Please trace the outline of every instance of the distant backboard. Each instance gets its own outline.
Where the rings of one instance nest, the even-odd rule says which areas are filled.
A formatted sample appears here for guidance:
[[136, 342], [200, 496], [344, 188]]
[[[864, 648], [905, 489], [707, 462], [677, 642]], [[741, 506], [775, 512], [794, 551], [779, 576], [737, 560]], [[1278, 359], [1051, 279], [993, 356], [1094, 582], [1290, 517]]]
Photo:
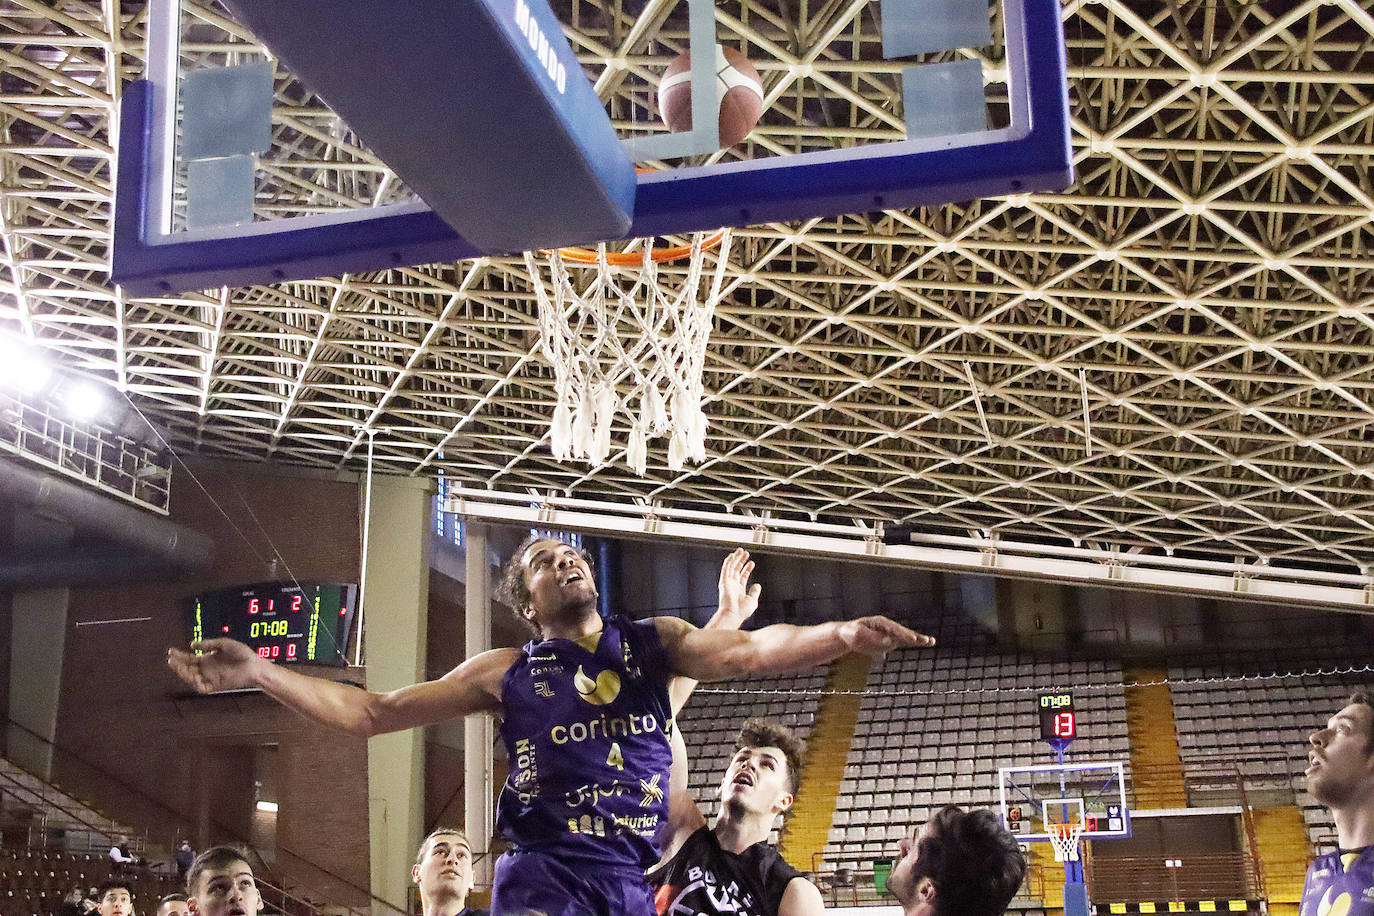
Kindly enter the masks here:
[[1004, 824], [1021, 841], [1049, 841], [1050, 824], [1077, 823], [1081, 825], [1083, 839], [1131, 836], [1131, 829], [1123, 763], [1119, 762], [1095, 762], [1006, 767], [999, 770], [1001, 812]]
[[[791, 5], [718, 6], [711, 0], [613, 6], [626, 21], [605, 22], [577, 0], [201, 0], [149, 0], [148, 73], [124, 92], [118, 146], [113, 277], [130, 295], [146, 295], [340, 274], [557, 246], [911, 207], [1064, 188], [1073, 180], [1061, 11], [1057, 0], [872, 0], [831, 8], [811, 40], [798, 39]], [[765, 98], [762, 120], [742, 144], [717, 150], [714, 54], [692, 54], [693, 130], [671, 135], [658, 116], [658, 78], [677, 54], [719, 44], [741, 49], [761, 72]]]

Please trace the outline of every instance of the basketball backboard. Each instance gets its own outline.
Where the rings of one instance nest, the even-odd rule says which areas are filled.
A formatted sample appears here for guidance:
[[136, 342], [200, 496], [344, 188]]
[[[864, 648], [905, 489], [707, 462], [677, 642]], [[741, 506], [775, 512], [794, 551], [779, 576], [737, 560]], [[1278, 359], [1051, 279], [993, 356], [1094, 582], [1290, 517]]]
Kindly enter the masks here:
[[[148, 73], [124, 92], [118, 142], [113, 277], [131, 295], [145, 295], [331, 275], [626, 237], [664, 236], [775, 221], [791, 221], [1064, 188], [1073, 180], [1061, 12], [1058, 0], [864, 0], [830, 10], [825, 21], [789, 22], [792, 6], [687, 0], [617, 5], [627, 21], [603, 23], [578, 0], [392, 0], [151, 0], [148, 7]], [[743, 49], [763, 76], [764, 114], [753, 134], [729, 150], [716, 150], [715, 107], [714, 53], [691, 56], [693, 130], [671, 135], [659, 118], [655, 91], [662, 72], [677, 54], [719, 44]], [[821, 32], [797, 45], [800, 27]]]
[[1123, 763], [1119, 762], [1094, 762], [1004, 767], [998, 771], [1002, 821], [1020, 842], [1049, 841], [1051, 825], [1073, 823], [1081, 825], [1083, 839], [1131, 836], [1131, 829]]

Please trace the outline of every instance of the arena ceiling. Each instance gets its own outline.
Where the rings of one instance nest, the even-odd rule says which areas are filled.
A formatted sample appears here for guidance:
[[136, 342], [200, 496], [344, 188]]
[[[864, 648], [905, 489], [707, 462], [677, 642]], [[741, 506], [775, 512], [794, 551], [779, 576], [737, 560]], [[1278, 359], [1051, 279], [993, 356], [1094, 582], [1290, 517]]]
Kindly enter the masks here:
[[[931, 531], [1146, 556], [1171, 554], [1368, 574], [1374, 560], [1374, 20], [1358, 0], [1108, 0], [1064, 5], [1077, 183], [1061, 192], [739, 229], [706, 363], [708, 460], [672, 473], [660, 439], [642, 478], [629, 471], [620, 448], [603, 468], [554, 461], [548, 443], [553, 377], [539, 354], [535, 306], [522, 260], [494, 258], [155, 299], [128, 299], [109, 283], [114, 128], [122, 87], [142, 75], [145, 5], [114, 0], [0, 0], [0, 326], [42, 344], [68, 368], [112, 381], [185, 452], [331, 468], [360, 468], [371, 439], [379, 472], [450, 477], [471, 487], [750, 512], [821, 522], [884, 521]], [[761, 126], [731, 157], [871, 140], [891, 131], [899, 86], [889, 65], [829, 67], [837, 41], [858, 49], [877, 40], [867, 0], [722, 0], [716, 14], [724, 40], [746, 46], [772, 102]], [[657, 0], [556, 0], [571, 41], [614, 113], [621, 84], [604, 66], [613, 57], [647, 69], [683, 46], [683, 21]], [[273, 129], [289, 133], [310, 174], [266, 166], [272, 206], [289, 213], [344, 185], [380, 196], [395, 183], [308, 94]], [[215, 41], [250, 42], [215, 6], [197, 7]]]

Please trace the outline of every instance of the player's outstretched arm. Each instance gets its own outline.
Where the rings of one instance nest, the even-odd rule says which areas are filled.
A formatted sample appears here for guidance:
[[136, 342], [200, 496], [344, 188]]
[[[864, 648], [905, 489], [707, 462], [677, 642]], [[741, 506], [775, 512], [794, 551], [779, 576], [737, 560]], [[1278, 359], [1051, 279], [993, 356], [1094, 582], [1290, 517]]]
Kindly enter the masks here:
[[519, 654], [519, 649], [494, 649], [469, 659], [441, 678], [382, 694], [301, 674], [258, 657], [247, 645], [230, 639], [219, 638], [192, 643], [190, 650], [168, 649], [168, 664], [176, 674], [199, 693], [256, 687], [305, 717], [338, 730], [364, 737], [442, 721], [472, 713], [499, 709], [502, 677]]
[[[703, 629], [738, 630], [757, 609], [760, 590], [759, 585], [749, 586], [749, 579], [755, 566], [744, 548], [738, 548], [725, 558], [722, 564], [718, 587], [718, 609]], [[668, 689], [672, 714], [676, 717], [697, 685], [698, 680], [684, 676], [676, 676], [670, 680]]]
[[777, 916], [824, 916], [824, 901], [819, 891], [811, 881], [802, 877], [796, 877], [789, 882], [779, 906]]
[[825, 664], [848, 652], [879, 655], [898, 648], [932, 646], [935, 641], [933, 637], [917, 633], [885, 617], [871, 616], [843, 622], [831, 622], [814, 626], [774, 625], [750, 632], [699, 629], [677, 618], [655, 618], [661, 639], [674, 661], [675, 672], [704, 681], [722, 680], [750, 674], [773, 674], [794, 673]]
[[707, 822], [689, 791], [689, 772], [687, 752], [680, 728], [675, 727], [670, 741], [673, 754], [669, 784], [669, 827], [661, 839], [662, 848], [660, 862], [665, 862], [673, 857], [690, 835]]

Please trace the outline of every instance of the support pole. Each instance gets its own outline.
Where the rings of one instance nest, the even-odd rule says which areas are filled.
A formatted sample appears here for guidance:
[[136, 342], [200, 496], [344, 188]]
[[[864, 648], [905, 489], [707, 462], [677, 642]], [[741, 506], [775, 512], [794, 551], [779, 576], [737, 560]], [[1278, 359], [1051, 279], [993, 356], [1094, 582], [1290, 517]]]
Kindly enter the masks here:
[[[492, 878], [492, 860], [485, 854], [491, 848], [491, 826], [493, 822], [493, 719], [486, 715], [469, 715], [464, 722], [464, 791], [465, 803], [464, 826], [474, 857], [474, 881], [479, 886], [490, 886]], [[491, 612], [487, 525], [469, 520], [464, 522], [464, 539], [466, 568], [465, 631], [465, 656], [470, 658], [491, 648]]]

